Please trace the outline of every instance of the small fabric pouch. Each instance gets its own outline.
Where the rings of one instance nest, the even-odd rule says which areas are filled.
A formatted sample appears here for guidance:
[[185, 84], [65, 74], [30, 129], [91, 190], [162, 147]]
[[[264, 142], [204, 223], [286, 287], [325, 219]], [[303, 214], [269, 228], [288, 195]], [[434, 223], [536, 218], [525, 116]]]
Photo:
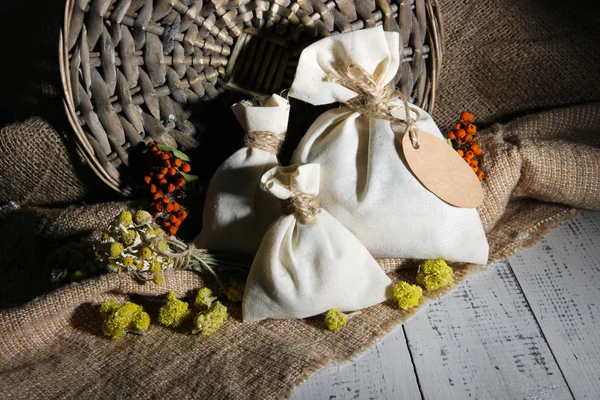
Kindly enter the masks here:
[[262, 188], [274, 198], [284, 201], [285, 214], [275, 221], [266, 232], [251, 268], [246, 285], [243, 303], [243, 322], [252, 322], [270, 318], [277, 319], [305, 318], [323, 313], [332, 308], [347, 311], [362, 309], [385, 301], [391, 289], [391, 281], [358, 239], [330, 214], [319, 206], [320, 165], [315, 164], [276, 167], [264, 174], [261, 180]]

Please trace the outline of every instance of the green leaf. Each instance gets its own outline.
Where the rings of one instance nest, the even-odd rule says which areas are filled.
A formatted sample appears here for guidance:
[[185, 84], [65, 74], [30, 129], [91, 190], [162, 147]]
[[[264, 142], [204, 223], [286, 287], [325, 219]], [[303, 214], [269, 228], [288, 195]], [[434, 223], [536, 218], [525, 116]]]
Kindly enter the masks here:
[[198, 176], [194, 175], [188, 174], [178, 169], [179, 174], [183, 177], [187, 184], [188, 183], [189, 183], [197, 181], [199, 179]]
[[453, 146], [452, 143], [451, 139], [447, 138], [446, 139], [447, 144], [451, 146], [451, 147]]
[[189, 162], [191, 161], [189, 157], [187, 155], [180, 151], [163, 144], [157, 144], [157, 148], [158, 148], [163, 151], [168, 151], [173, 153], [175, 157], [176, 157], [184, 161]]

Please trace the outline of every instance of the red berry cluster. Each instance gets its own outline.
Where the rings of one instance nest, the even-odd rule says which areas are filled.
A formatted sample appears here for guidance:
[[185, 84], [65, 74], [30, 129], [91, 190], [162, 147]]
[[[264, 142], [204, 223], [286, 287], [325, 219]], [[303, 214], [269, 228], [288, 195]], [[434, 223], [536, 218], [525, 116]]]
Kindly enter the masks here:
[[172, 152], [160, 150], [155, 143], [151, 142], [148, 146], [148, 150], [145, 155], [147, 167], [150, 169], [144, 177], [144, 183], [148, 185], [152, 198], [150, 205], [152, 213], [158, 224], [165, 228], [171, 235], [175, 235], [184, 219], [187, 217], [188, 213], [176, 200], [183, 197], [183, 192], [186, 182], [180, 172], [189, 173], [191, 170], [191, 166], [179, 158], [175, 157]]

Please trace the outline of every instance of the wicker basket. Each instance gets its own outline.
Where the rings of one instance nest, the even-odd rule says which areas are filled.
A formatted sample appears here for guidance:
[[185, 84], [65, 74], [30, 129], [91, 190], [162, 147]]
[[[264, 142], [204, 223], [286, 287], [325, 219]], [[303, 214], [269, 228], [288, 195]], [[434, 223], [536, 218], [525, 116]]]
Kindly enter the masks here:
[[241, 91], [254, 96], [262, 96], [281, 91], [291, 85], [301, 50], [321, 37], [381, 25], [388, 31], [400, 31], [403, 59], [395, 82], [411, 101], [427, 110], [433, 108], [443, 44], [440, 14], [435, 0], [328, 0], [248, 0], [67, 0], [64, 25], [60, 42], [61, 73], [68, 117], [74, 129], [79, 150], [98, 176], [115, 190], [127, 195], [130, 189], [121, 184], [119, 170], [128, 164], [128, 152], [140, 143], [154, 141], [187, 150], [197, 146], [196, 128], [190, 121], [190, 104], [214, 98], [227, 89]]

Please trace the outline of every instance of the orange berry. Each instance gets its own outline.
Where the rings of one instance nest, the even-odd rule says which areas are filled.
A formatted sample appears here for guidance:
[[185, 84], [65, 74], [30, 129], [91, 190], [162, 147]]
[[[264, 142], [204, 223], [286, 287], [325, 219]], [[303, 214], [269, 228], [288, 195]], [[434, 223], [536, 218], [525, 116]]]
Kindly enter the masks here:
[[188, 173], [191, 171], [191, 166], [190, 168], [189, 164], [183, 164], [181, 168], [183, 172]]
[[478, 166], [471, 166], [471, 168], [472, 168], [474, 172], [478, 172]]
[[465, 142], [470, 142], [473, 138], [474, 137], [470, 134], [467, 134], [464, 138]]
[[169, 204], [171, 203], [171, 199], [167, 197], [166, 196], [163, 200], [164, 205], [165, 204]]
[[180, 227], [182, 223], [182, 220], [181, 219], [177, 219], [175, 223], [173, 224], [177, 227]]
[[480, 181], [482, 181], [484, 179], [485, 175], [483, 171], [479, 171], [478, 173], [477, 171], [477, 176]]
[[470, 159], [474, 157], [474, 152], [470, 150], [469, 150], [465, 153], [465, 157], [468, 157]]
[[456, 150], [459, 156], [463, 157], [464, 155], [464, 151], [460, 149], [459, 149], [457, 150]]
[[174, 166], [178, 168], [181, 167], [182, 163], [182, 160], [180, 159], [175, 159], [174, 163], [173, 164]]
[[453, 129], [456, 131], [460, 129], [462, 129], [462, 125], [461, 123], [457, 123], [457, 125], [456, 123]]
[[162, 179], [159, 181], [160, 185], [165, 185], [167, 184], [167, 180], [163, 178], [164, 179]]
[[149, 176], [144, 176], [144, 178], [143, 179], [146, 184], [150, 184], [151, 180], [151, 177]]
[[476, 155], [480, 155], [482, 153], [482, 149], [481, 148], [478, 144], [475, 143], [470, 146], [470, 150]]
[[173, 176], [177, 174], [177, 170], [174, 168], [170, 168], [169, 171], [169, 175]]
[[173, 211], [175, 212], [179, 211], [180, 207], [179, 203], [175, 202], [173, 204]]
[[472, 166], [478, 166], [478, 160], [473, 158], [473, 159], [470, 160], [469, 164]]
[[174, 226], [172, 226], [169, 228], [169, 232], [171, 235], [175, 235], [177, 232], [178, 228]]
[[468, 124], [466, 128], [467, 133], [474, 134], [477, 132], [477, 128], [476, 125], [472, 124]]
[[182, 187], [184, 186], [186, 182], [185, 183], [185, 179], [181, 178], [179, 178], [176, 183], [176, 184], [178, 187]]
[[176, 189], [175, 185], [171, 184], [168, 184], [167, 190], [169, 193], [173, 193]]
[[171, 215], [169, 219], [169, 221], [173, 224], [175, 224], [178, 220], [177, 216], [173, 215]]
[[150, 187], [150, 192], [154, 194], [155, 193], [157, 192], [157, 188], [155, 184], [151, 184]]
[[474, 118], [474, 114], [470, 112], [468, 112], [464, 111], [466, 112], [462, 112], [460, 116], [461, 120], [463, 120], [469, 122], [473, 121]]
[[465, 137], [466, 135], [466, 131], [464, 129], [460, 129], [456, 132], [456, 136], [461, 139]]
[[163, 179], [164, 179], [165, 175], [163, 174], [157, 174], [156, 178], [160, 180]]
[[155, 203], [154, 207], [156, 211], [161, 212], [163, 208], [162, 203]]
[[171, 225], [172, 224], [168, 221], [164, 221], [162, 224], [162, 226], [166, 227], [170, 227]]
[[448, 138], [454, 140], [456, 139], [456, 135], [455, 132], [451, 132], [448, 134]]
[[165, 209], [165, 211], [169, 213], [173, 211], [174, 208], [172, 204], [168, 203], [170, 204], [166, 204]]
[[163, 176], [167, 174], [169, 170], [169, 169], [165, 167], [166, 168], [162, 168], [160, 172], [160, 175], [164, 175]]
[[178, 215], [178, 217], [182, 220], [184, 220], [187, 216], [188, 215], [186, 211], [184, 210], [180, 210], [177, 215]]
[[163, 154], [162, 153], [161, 158], [163, 160], [169, 160], [170, 157], [169, 154], [165, 154], [167, 153]]

